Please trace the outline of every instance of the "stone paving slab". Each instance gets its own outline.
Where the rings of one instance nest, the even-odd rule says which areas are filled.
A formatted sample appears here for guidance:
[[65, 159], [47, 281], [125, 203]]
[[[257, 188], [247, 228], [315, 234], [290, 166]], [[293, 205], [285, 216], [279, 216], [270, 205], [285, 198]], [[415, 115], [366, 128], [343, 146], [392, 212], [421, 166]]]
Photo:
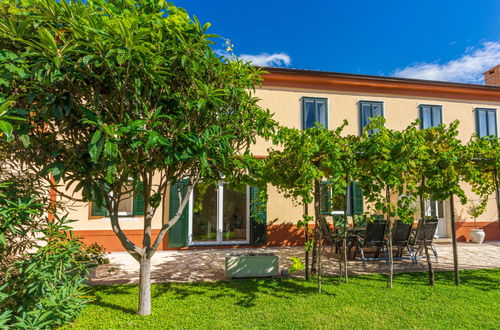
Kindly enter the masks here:
[[[153, 282], [183, 282], [202, 281], [225, 280], [224, 264], [226, 256], [233, 253], [274, 253], [280, 256], [280, 270], [286, 270], [291, 266], [290, 257], [304, 257], [304, 247], [280, 247], [278, 248], [230, 249], [210, 249], [159, 251], [153, 256], [151, 276]], [[98, 267], [96, 277], [92, 280], [91, 284], [139, 283], [139, 264], [126, 252], [121, 253], [117, 252], [107, 255], [111, 263]], [[500, 268], [500, 242], [488, 242], [480, 245], [471, 243], [458, 243], [458, 252], [460, 269]], [[384, 261], [370, 261], [364, 265], [358, 260], [349, 260], [348, 269], [350, 274], [387, 273], [388, 267]], [[453, 270], [452, 244], [436, 244], [440, 262], [433, 261], [436, 271]], [[338, 275], [339, 264], [337, 255], [331, 252], [331, 248], [327, 247], [323, 255], [323, 269], [326, 276]], [[427, 271], [425, 258], [421, 258], [417, 264], [412, 264], [410, 260], [399, 260], [394, 263], [394, 272], [402, 272]], [[303, 276], [303, 272], [298, 272], [292, 276]]]

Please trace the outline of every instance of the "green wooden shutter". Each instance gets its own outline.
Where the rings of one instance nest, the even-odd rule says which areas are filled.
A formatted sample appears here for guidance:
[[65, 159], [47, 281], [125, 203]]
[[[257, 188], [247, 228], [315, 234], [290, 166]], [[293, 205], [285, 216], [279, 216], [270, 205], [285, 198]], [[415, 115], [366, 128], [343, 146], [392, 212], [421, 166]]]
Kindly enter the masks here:
[[145, 211], [145, 209], [144, 198], [143, 193], [139, 192], [134, 194], [133, 207], [133, 214], [136, 215], [144, 215]]
[[331, 206], [332, 192], [329, 186], [327, 185], [331, 182], [327, 181], [323, 181], [320, 185], [320, 213], [326, 215], [331, 214]]
[[352, 196], [351, 201], [352, 205], [351, 209], [353, 215], [359, 214], [363, 214], [363, 196], [362, 191], [359, 187], [357, 183], [353, 181], [352, 183], [351, 181], [351, 190]]
[[101, 207], [98, 206], [96, 202], [92, 201], [91, 204], [91, 216], [103, 216], [103, 217], [108, 215], [107, 209], [106, 208], [104, 203]]
[[[177, 222], [170, 229], [168, 233], [168, 247], [181, 247], [187, 245], [188, 231], [188, 223], [189, 219], [188, 215], [189, 209], [187, 204], [185, 209]], [[171, 184], [170, 188], [169, 211], [169, 219], [172, 219], [178, 211], [181, 201], [179, 198], [178, 189], [180, 189], [182, 199], [187, 193], [188, 180], [184, 179], [179, 182]]]
[[266, 209], [267, 205], [266, 201], [262, 201], [259, 195], [259, 187], [250, 187], [250, 212], [251, 244], [256, 245], [262, 245], [266, 243], [267, 215]]

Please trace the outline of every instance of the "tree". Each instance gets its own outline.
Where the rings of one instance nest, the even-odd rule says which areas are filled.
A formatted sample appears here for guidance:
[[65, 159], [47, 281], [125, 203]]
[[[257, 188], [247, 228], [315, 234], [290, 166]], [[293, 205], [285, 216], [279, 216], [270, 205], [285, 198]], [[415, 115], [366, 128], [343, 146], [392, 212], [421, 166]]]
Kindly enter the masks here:
[[[425, 227], [424, 200], [429, 199], [443, 201], [450, 198], [453, 242], [454, 265], [455, 275], [455, 282], [458, 286], [458, 261], [456, 241], [454, 205], [454, 196], [459, 197], [461, 203], [466, 204], [468, 199], [461, 185], [462, 180], [467, 176], [463, 175], [468, 171], [473, 169], [470, 165], [471, 160], [466, 148], [457, 137], [459, 121], [454, 121], [447, 127], [443, 125], [420, 130], [421, 134], [421, 143], [420, 152], [415, 159], [414, 175], [413, 180], [414, 183], [420, 179], [421, 183], [416, 190], [420, 198], [421, 217]], [[424, 247], [429, 270], [429, 284], [434, 286], [434, 274], [427, 246], [424, 239]]]
[[[297, 222], [299, 227], [303, 227], [305, 231], [305, 265], [306, 279], [309, 279], [310, 266], [309, 263], [309, 255], [312, 249], [317, 246], [318, 226], [315, 226], [314, 236], [310, 238], [309, 231], [310, 231], [309, 224], [314, 218], [317, 225], [317, 218], [309, 215], [308, 205], [317, 199], [315, 192], [315, 182], [322, 180], [325, 174], [317, 167], [316, 159], [317, 155], [320, 151], [320, 146], [318, 145], [317, 136], [321, 134], [328, 134], [326, 129], [322, 128], [313, 128], [305, 130], [300, 130], [281, 126], [273, 142], [277, 145], [282, 145], [281, 149], [271, 149], [263, 165], [263, 174], [262, 178], [265, 183], [270, 183], [277, 187], [278, 191], [283, 194], [286, 198], [291, 198], [296, 204], [303, 204], [304, 210], [303, 218]], [[314, 209], [315, 216], [317, 214], [315, 202]]]
[[[275, 124], [269, 111], [260, 108], [252, 92], [261, 81], [261, 71], [241, 60], [218, 57], [211, 48], [213, 35], [207, 34], [209, 23], [202, 26], [196, 18], [191, 19], [185, 11], [164, 1], [97, 0], [81, 3], [76, 1], [25, 0], [3, 2], [0, 21], [0, 41], [4, 55], [14, 59], [15, 71], [23, 74], [8, 76], [8, 88], [2, 88], [2, 93], [14, 101], [12, 107], [20, 110], [26, 120], [20, 127], [20, 137], [16, 139], [18, 160], [30, 167], [49, 182], [51, 174], [56, 183], [51, 186], [63, 196], [74, 199], [73, 194], [82, 191], [83, 201], [91, 201], [107, 209], [113, 230], [125, 249], [140, 263], [140, 294], [138, 314], [151, 314], [150, 291], [150, 261], [168, 231], [178, 220], [188, 202], [190, 193], [199, 181], [240, 180], [247, 175], [254, 161], [249, 149], [258, 136], [266, 138], [272, 133]], [[130, 192], [141, 194], [145, 203], [142, 247], [133, 243], [121, 229], [118, 214], [119, 202]], [[163, 225], [158, 236], [152, 237], [152, 218], [161, 206], [168, 185], [182, 179], [187, 181], [186, 191], [178, 190], [180, 206], [176, 214]]]
[[[346, 120], [342, 125], [334, 130], [328, 130], [323, 127], [317, 127], [301, 130], [290, 128], [282, 128], [278, 131], [276, 142], [281, 144], [282, 148], [270, 150], [269, 155], [265, 162], [265, 180], [276, 186], [286, 197], [300, 202], [306, 205], [314, 201], [315, 234], [313, 241], [306, 241], [306, 272], [308, 272], [308, 261], [310, 249], [314, 247], [313, 253], [316, 257], [318, 280], [318, 291], [321, 292], [321, 257], [323, 249], [322, 242], [323, 240], [320, 219], [330, 212], [331, 203], [329, 199], [341, 197], [347, 204], [348, 199], [346, 195], [352, 178], [356, 177], [356, 147], [359, 137], [350, 135], [342, 136], [343, 129], [347, 124]], [[347, 206], [345, 210], [343, 244], [340, 265], [347, 280], [347, 249], [346, 242]], [[299, 225], [306, 228], [306, 237], [308, 237], [309, 223], [312, 218], [306, 211]]]
[[[387, 215], [388, 227], [388, 250], [389, 270], [387, 286], [392, 288], [393, 270], [392, 232], [395, 222], [395, 217], [408, 224], [414, 224], [414, 204], [416, 196], [413, 192], [412, 176], [413, 159], [417, 157], [420, 150], [419, 145], [417, 122], [413, 123], [401, 131], [389, 129], [384, 126], [385, 120], [381, 117], [372, 121], [365, 129], [363, 133], [365, 137], [359, 145], [358, 150], [360, 168], [358, 180], [367, 201], [375, 210], [381, 211]], [[391, 199], [391, 192], [396, 194], [397, 200]], [[369, 137], [370, 130], [376, 132]]]

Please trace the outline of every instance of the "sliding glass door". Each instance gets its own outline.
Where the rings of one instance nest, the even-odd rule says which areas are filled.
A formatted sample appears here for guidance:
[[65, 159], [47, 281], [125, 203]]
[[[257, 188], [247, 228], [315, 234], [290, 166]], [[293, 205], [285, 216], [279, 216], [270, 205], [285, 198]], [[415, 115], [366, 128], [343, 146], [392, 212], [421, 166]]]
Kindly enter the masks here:
[[222, 182], [217, 185], [210, 187], [204, 191], [198, 188], [195, 188], [191, 197], [190, 206], [189, 237], [189, 245], [238, 244], [244, 244], [249, 242], [249, 192], [247, 187], [240, 189], [231, 188]]

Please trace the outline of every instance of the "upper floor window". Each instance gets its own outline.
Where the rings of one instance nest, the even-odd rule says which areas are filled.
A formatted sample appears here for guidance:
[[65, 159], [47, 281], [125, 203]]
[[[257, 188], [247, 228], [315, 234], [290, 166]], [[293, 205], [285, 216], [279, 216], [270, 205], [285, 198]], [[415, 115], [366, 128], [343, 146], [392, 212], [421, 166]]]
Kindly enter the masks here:
[[326, 128], [328, 128], [327, 103], [327, 98], [318, 98], [302, 97], [302, 128], [305, 129], [313, 127], [317, 124], [324, 126]]
[[[361, 131], [371, 122], [371, 118], [375, 118], [379, 116], [384, 116], [383, 109], [383, 102], [371, 101], [359, 101], [360, 113], [360, 124], [361, 122], [360, 131]], [[371, 134], [376, 132], [376, 130], [371, 130], [369, 133]]]
[[432, 127], [436, 127], [443, 123], [442, 112], [442, 107], [435, 105], [420, 105], [420, 112], [421, 128], [426, 129]]
[[497, 122], [496, 109], [475, 108], [476, 118], [476, 132], [479, 137], [492, 136], [497, 136]]

